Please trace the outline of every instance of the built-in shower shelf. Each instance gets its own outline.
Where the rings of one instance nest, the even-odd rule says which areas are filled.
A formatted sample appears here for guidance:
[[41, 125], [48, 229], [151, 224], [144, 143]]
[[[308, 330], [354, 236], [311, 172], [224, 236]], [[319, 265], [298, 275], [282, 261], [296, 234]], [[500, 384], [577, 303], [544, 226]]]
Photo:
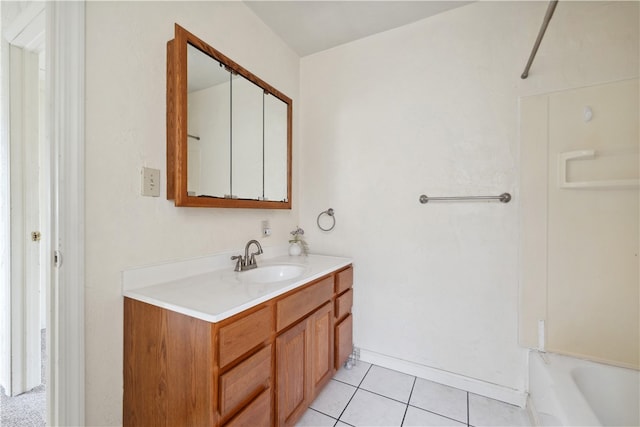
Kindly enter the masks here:
[[558, 153], [558, 187], [566, 189], [630, 189], [640, 187], [640, 179], [624, 179], [602, 180], [574, 181], [569, 181], [567, 177], [568, 162], [572, 160], [594, 159], [597, 154], [595, 150], [579, 150], [577, 151]]

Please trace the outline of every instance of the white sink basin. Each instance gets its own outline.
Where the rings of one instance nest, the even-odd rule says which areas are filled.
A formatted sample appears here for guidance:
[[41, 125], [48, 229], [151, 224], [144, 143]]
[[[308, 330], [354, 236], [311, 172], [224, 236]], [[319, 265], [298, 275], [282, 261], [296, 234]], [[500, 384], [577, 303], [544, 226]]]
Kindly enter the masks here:
[[268, 283], [294, 279], [303, 275], [306, 270], [306, 267], [302, 265], [290, 264], [280, 264], [276, 265], [271, 265], [259, 266], [255, 269], [237, 273], [237, 279], [245, 283]]

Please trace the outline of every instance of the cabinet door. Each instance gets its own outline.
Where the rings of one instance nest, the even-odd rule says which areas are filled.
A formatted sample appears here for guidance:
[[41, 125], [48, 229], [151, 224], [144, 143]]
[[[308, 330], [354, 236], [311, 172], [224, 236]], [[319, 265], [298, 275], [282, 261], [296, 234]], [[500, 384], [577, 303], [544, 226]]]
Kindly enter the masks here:
[[352, 315], [350, 314], [335, 327], [335, 338], [336, 342], [335, 349], [335, 368], [339, 369], [343, 363], [347, 360], [353, 349], [352, 338]]
[[306, 409], [310, 401], [311, 385], [306, 374], [309, 368], [309, 349], [311, 341], [309, 335], [309, 320], [303, 320], [286, 332], [276, 338], [277, 381], [277, 421], [279, 426], [292, 425]]
[[332, 303], [327, 303], [313, 314], [310, 319], [312, 331], [310, 337], [312, 341], [310, 354], [312, 358], [311, 365], [311, 381], [313, 389], [313, 393], [312, 400], [317, 395], [322, 387], [330, 380], [334, 373], [333, 352], [334, 345], [333, 338], [333, 316]]

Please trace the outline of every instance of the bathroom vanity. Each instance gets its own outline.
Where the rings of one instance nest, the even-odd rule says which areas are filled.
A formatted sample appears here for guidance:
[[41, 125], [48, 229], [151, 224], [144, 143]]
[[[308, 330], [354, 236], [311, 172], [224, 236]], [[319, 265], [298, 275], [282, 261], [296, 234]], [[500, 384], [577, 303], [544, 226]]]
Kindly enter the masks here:
[[[153, 285], [124, 290], [124, 407], [123, 420], [125, 426], [250, 426], [293, 425], [341, 365], [346, 361], [352, 350], [352, 334], [353, 268], [349, 259], [311, 255], [307, 257], [283, 257], [260, 265], [250, 277], [224, 269]], [[292, 271], [292, 260], [301, 264], [295, 278], [267, 278], [258, 271]]]

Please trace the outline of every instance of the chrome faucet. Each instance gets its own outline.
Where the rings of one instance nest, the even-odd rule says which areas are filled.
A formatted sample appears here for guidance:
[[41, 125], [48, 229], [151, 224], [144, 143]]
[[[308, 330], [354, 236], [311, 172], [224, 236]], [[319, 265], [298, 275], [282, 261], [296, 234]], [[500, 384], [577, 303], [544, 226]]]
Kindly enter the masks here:
[[[257, 240], [250, 240], [245, 247], [245, 253], [244, 257], [240, 255], [232, 256], [230, 260], [236, 260], [236, 264], [234, 270], [238, 272], [253, 269], [257, 267], [255, 256], [264, 253], [260, 244]], [[249, 249], [252, 244], [255, 244], [257, 247], [257, 252], [253, 252], [249, 255]]]
[[[257, 266], [255, 255], [259, 255], [263, 253], [262, 248], [260, 244], [257, 240], [250, 240], [245, 247], [245, 270], [256, 268]], [[249, 259], [249, 248], [252, 244], [256, 244], [258, 251], [251, 253], [251, 257]]]

